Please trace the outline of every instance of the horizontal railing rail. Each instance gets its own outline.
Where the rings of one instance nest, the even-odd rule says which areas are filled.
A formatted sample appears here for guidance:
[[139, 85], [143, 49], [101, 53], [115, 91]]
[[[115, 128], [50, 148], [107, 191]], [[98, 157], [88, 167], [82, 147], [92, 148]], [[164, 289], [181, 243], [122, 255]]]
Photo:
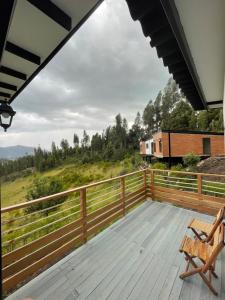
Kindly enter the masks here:
[[10, 291], [18, 284], [25, 282], [60, 259], [68, 253], [85, 243], [92, 237], [115, 221], [124, 216], [127, 212], [147, 199], [169, 202], [176, 205], [214, 215], [222, 205], [225, 205], [225, 175], [153, 169], [144, 169], [139, 171], [74, 188], [63, 192], [3, 208], [1, 209], [2, 229], [2, 263], [3, 287], [5, 291]]

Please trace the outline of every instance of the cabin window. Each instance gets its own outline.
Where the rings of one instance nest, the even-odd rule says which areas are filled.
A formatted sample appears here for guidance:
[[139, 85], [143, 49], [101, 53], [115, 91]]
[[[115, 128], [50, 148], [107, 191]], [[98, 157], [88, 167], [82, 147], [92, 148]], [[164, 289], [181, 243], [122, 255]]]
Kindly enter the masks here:
[[159, 140], [159, 152], [162, 152], [162, 140]]
[[154, 142], [151, 142], [151, 152], [153, 155], [154, 151]]
[[206, 155], [210, 155], [211, 153], [211, 147], [210, 138], [203, 138], [203, 154]]
[[149, 147], [148, 143], [146, 143], [146, 149], [150, 148]]
[[157, 143], [153, 142], [153, 149], [154, 151], [152, 152], [156, 152], [156, 144]]

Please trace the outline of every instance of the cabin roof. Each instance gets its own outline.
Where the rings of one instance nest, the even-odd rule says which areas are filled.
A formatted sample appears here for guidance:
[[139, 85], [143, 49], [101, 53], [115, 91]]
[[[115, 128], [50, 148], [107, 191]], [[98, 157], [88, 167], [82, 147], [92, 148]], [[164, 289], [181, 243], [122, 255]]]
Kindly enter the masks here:
[[186, 134], [194, 134], [209, 135], [219, 135], [224, 136], [224, 133], [222, 132], [217, 132], [203, 131], [199, 131], [183, 130], [162, 130], [160, 131], [154, 134], [156, 134], [160, 132], [171, 133]]

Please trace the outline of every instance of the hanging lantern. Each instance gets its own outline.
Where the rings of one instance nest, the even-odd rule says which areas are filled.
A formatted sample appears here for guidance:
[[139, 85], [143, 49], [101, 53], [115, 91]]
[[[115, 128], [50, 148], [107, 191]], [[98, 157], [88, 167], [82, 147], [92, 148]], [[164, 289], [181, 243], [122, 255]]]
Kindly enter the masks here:
[[8, 104], [4, 101], [2, 101], [0, 105], [0, 126], [3, 127], [5, 132], [7, 131], [7, 130], [11, 125], [13, 117], [16, 113], [9, 104]]

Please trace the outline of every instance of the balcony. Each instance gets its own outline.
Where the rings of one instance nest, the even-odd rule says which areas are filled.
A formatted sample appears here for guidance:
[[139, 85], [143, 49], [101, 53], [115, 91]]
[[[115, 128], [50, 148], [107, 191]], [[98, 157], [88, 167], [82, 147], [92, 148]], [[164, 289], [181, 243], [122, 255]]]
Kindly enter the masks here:
[[[142, 170], [136, 172], [85, 186], [54, 195], [2, 209], [3, 242], [2, 246], [3, 256], [3, 287], [6, 292], [13, 292], [7, 299], [91, 299], [225, 299], [225, 252], [223, 251], [217, 262], [216, 270], [219, 277], [212, 282], [219, 293], [218, 298], [213, 295], [198, 275], [182, 281], [178, 275], [185, 269], [185, 261], [183, 256], [178, 250], [182, 239], [185, 233], [191, 234], [187, 229], [187, 225], [192, 218], [198, 218], [212, 223], [213, 216], [225, 202], [225, 175], [215, 175], [157, 170]], [[63, 198], [66, 201], [36, 210], [31, 210], [36, 204]], [[17, 288], [27, 282], [24, 287]]]

